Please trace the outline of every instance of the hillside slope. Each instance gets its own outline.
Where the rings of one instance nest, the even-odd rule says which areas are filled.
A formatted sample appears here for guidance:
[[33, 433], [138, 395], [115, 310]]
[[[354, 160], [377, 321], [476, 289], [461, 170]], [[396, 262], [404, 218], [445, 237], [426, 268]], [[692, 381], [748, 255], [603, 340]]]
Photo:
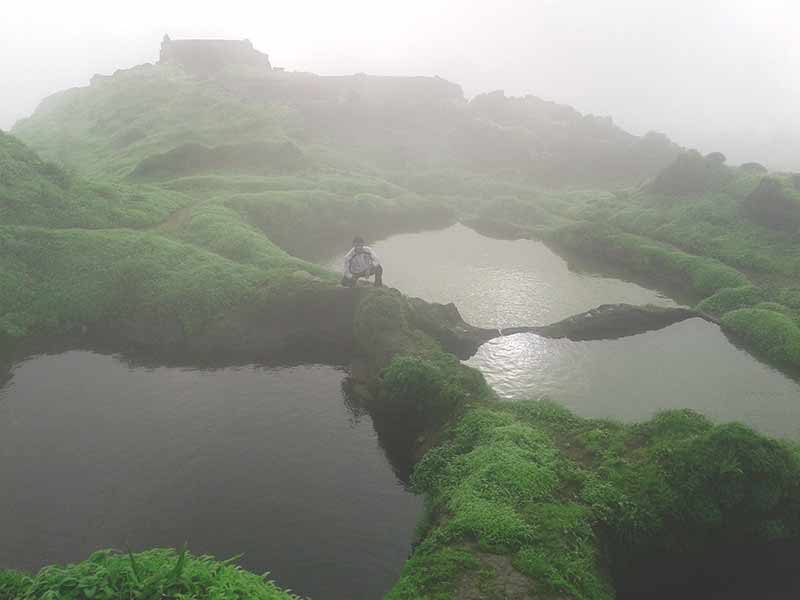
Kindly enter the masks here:
[[[506, 98], [501, 91], [466, 101], [460, 87], [439, 78], [355, 76], [325, 77], [307, 73], [256, 70], [245, 65], [232, 65], [212, 76], [198, 77], [173, 64], [148, 64], [120, 71], [109, 77], [95, 76], [89, 86], [55, 94], [44, 101], [30, 118], [20, 121], [12, 131], [48, 159], [121, 178], [133, 173], [149, 157], [178, 166], [196, 161], [202, 155], [207, 171], [235, 170], [257, 174], [329, 168], [391, 173], [422, 169], [467, 169], [488, 174], [511, 170], [550, 184], [634, 182], [652, 175], [676, 156], [679, 149], [665, 137], [652, 133], [640, 139], [616, 127], [610, 119], [582, 115], [570, 107], [533, 98]], [[169, 176], [167, 163], [158, 175]]]

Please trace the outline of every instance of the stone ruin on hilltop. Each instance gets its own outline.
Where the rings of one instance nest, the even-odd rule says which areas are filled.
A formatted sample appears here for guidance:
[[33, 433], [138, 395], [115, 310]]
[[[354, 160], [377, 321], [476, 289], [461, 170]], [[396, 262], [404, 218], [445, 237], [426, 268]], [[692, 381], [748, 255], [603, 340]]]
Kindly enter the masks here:
[[249, 40], [223, 40], [201, 39], [173, 40], [166, 34], [162, 40], [159, 64], [176, 64], [181, 66], [187, 71], [198, 75], [207, 76], [215, 73], [230, 65], [246, 65], [264, 69], [268, 71], [272, 70], [268, 55], [255, 49]]

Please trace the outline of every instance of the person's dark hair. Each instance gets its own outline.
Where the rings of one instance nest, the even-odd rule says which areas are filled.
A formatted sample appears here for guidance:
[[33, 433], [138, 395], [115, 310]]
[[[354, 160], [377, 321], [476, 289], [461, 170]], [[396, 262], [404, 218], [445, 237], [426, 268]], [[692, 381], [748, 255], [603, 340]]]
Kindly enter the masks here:
[[362, 245], [364, 245], [364, 239], [360, 236], [356, 236], [353, 240], [353, 246]]

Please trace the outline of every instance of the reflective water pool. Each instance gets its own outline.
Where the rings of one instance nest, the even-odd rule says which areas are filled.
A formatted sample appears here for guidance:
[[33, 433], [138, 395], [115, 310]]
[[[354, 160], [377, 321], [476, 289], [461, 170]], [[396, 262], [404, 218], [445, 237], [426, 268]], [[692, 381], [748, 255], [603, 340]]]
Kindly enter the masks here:
[[380, 447], [370, 419], [349, 409], [342, 388], [345, 372], [328, 366], [266, 367], [258, 366], [197, 370], [184, 368], [135, 366], [117, 357], [84, 351], [34, 356], [16, 366], [0, 392], [0, 568], [36, 569], [47, 564], [81, 561], [97, 548], [140, 549], [162, 546], [179, 547], [188, 542], [191, 552], [224, 558], [244, 553], [241, 565], [256, 572], [272, 571], [280, 585], [316, 598], [377, 599], [394, 584], [407, 557], [421, 502], [398, 482]]
[[[484, 345], [467, 363], [480, 369], [501, 396], [511, 399], [550, 397], [584, 416], [617, 418], [629, 421], [647, 419], [660, 409], [692, 407], [720, 421], [744, 421], [766, 433], [800, 439], [800, 383], [767, 366], [732, 344], [716, 326], [696, 318], [665, 329], [614, 341], [576, 342], [546, 339], [527, 333], [494, 340]], [[528, 240], [507, 241], [487, 238], [459, 224], [443, 230], [393, 236], [372, 245], [383, 262], [385, 283], [411, 295], [438, 302], [455, 302], [467, 322], [486, 327], [547, 324], [605, 303], [676, 305], [662, 293], [625, 281], [591, 272], [573, 271], [565, 260], [541, 243]], [[328, 264], [339, 269], [339, 256]]]

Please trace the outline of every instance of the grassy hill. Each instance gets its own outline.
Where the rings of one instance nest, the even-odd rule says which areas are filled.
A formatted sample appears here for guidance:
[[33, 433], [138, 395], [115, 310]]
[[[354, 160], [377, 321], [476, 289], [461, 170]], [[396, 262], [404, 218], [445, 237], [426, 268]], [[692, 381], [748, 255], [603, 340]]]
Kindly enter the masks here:
[[624, 132], [608, 119], [582, 115], [572, 108], [531, 97], [509, 99], [500, 92], [477, 97], [467, 103], [459, 87], [439, 78], [354, 76], [334, 77], [230, 67], [215, 77], [198, 78], [173, 65], [156, 64], [118, 71], [111, 77], [96, 76], [89, 86], [61, 92], [45, 100], [31, 117], [18, 122], [13, 132], [46, 158], [91, 173], [101, 172], [121, 178], [131, 175], [183, 176], [187, 165], [195, 170], [258, 173], [333, 168], [382, 174], [418, 170], [463, 168], [486, 173], [511, 170], [557, 184], [636, 181], [653, 174], [673, 158], [678, 150], [666, 137], [653, 134], [640, 138]]
[[0, 131], [0, 222], [4, 225], [22, 225], [65, 228], [76, 227], [94, 229], [115, 226], [138, 228], [150, 226], [161, 221], [174, 211], [190, 203], [191, 199], [186, 194], [145, 186], [133, 187], [105, 179], [87, 179], [53, 162], [44, 161], [16, 138]]
[[[0, 337], [16, 338], [35, 333], [54, 333], [120, 316], [176, 314], [186, 331], [197, 330], [227, 308], [241, 304], [268, 303], [271, 297], [290, 291], [301, 280], [321, 285], [335, 281], [332, 275], [314, 265], [292, 257], [276, 246], [258, 230], [246, 224], [235, 211], [220, 206], [189, 212], [195, 198], [184, 192], [94, 178], [88, 179], [42, 159], [11, 135], [0, 134]], [[155, 228], [180, 211], [187, 211], [186, 227], [177, 232]]]

